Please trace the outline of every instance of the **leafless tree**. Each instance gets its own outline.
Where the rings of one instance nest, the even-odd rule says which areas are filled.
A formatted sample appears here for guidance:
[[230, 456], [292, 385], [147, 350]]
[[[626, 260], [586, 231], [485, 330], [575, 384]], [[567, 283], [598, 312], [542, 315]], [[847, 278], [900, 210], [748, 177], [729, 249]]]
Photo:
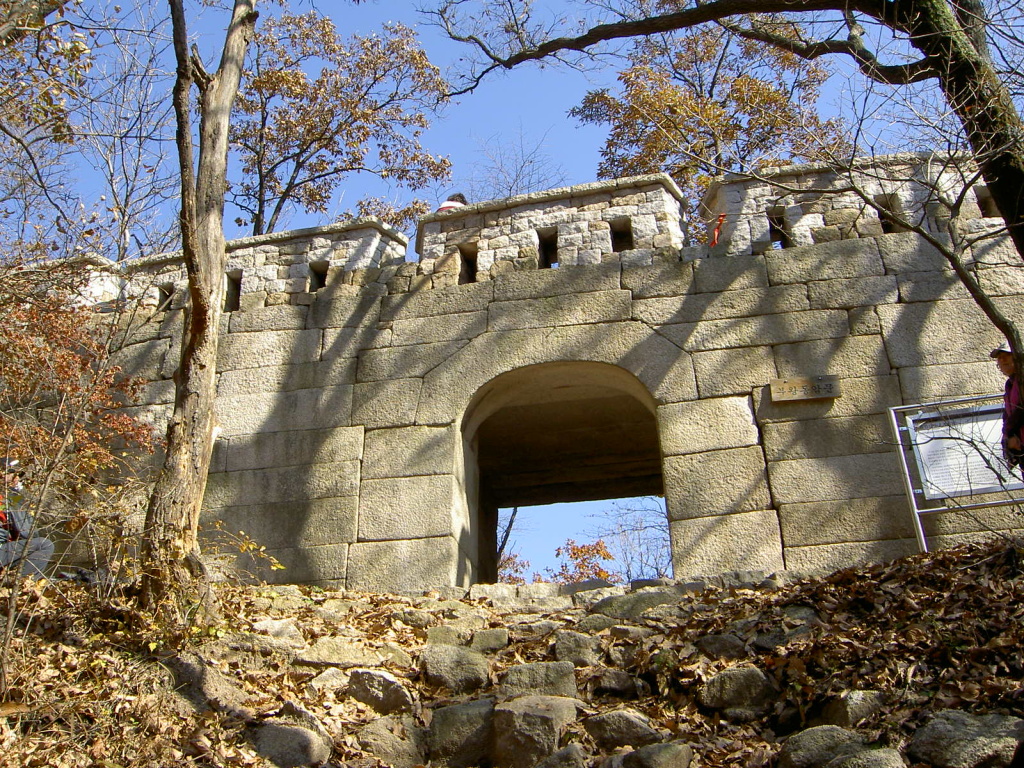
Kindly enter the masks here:
[[615, 574], [625, 583], [638, 579], [672, 577], [672, 562], [668, 520], [663, 499], [658, 497], [641, 497], [616, 501], [607, 509], [594, 515], [596, 523], [587, 534], [595, 540], [603, 540], [614, 559], [612, 566]]
[[565, 185], [567, 177], [566, 170], [551, 156], [546, 147], [547, 133], [535, 142], [531, 141], [520, 124], [518, 131], [513, 136], [503, 133], [495, 133], [485, 139], [477, 139], [479, 162], [474, 164], [462, 185], [471, 201], [475, 202], [494, 199], [500, 199]]
[[98, 200], [84, 210], [92, 215], [91, 225], [104, 233], [102, 237], [93, 238], [94, 250], [117, 262], [136, 256], [166, 252], [177, 246], [177, 223], [167, 214], [177, 193], [177, 181], [170, 155], [173, 148], [172, 112], [169, 97], [172, 75], [166, 70], [169, 36], [167, 15], [145, 2], [119, 6], [121, 10], [94, 32], [102, 51], [83, 82], [83, 97], [73, 113], [76, 154], [100, 182]]

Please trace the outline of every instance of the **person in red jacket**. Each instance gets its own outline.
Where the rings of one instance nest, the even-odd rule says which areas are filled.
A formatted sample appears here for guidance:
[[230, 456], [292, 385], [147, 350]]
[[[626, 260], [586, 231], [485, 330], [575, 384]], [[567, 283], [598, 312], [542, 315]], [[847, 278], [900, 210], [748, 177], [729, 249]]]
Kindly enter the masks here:
[[3, 484], [0, 488], [0, 572], [15, 564], [19, 564], [20, 575], [42, 577], [54, 551], [54, 544], [45, 537], [32, 536], [33, 530], [33, 520], [21, 510], [21, 480], [18, 474], [18, 460], [6, 460], [4, 468]]
[[1009, 344], [1005, 342], [990, 353], [990, 357], [994, 359], [1000, 372], [1007, 377], [1004, 387], [1004, 407], [1002, 417], [1002, 442], [1004, 457], [1010, 467], [1024, 466], [1024, 396], [1022, 396], [1021, 388], [1015, 376], [1015, 362]]

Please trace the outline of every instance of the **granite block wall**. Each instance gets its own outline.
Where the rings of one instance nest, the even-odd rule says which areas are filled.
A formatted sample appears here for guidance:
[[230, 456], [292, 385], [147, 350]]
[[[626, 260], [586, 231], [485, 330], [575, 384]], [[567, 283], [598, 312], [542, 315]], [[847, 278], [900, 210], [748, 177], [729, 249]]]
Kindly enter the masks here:
[[[269, 579], [405, 591], [486, 580], [497, 500], [586, 498], [652, 492], [666, 495], [676, 576], [743, 568], [824, 569], [911, 553], [917, 549], [886, 414], [890, 406], [999, 391], [1002, 382], [986, 354], [1000, 339], [932, 246], [916, 234], [897, 231], [851, 196], [793, 195], [786, 199], [760, 182], [729, 180], [712, 188], [707, 203], [709, 226], [722, 222], [717, 246], [684, 247], [678, 212], [680, 193], [667, 176], [650, 176], [584, 185], [476, 205], [423, 217], [416, 237], [419, 261], [405, 261], [405, 237], [372, 220], [232, 242], [228, 276], [237, 289], [222, 324], [217, 411], [220, 433], [207, 491], [205, 519], [247, 532], [287, 567], [258, 574]], [[135, 264], [123, 290], [147, 297], [147, 310], [126, 326], [116, 362], [150, 383], [131, 410], [160, 428], [169, 413], [183, 300], [183, 274], [173, 256]], [[997, 237], [976, 244], [971, 257], [993, 293], [1017, 314], [1024, 278], [1019, 258]], [[942, 544], [1017, 524], [1012, 517], [993, 511], [972, 522], [952, 511], [931, 517], [928, 531]], [[768, 386], [773, 378], [838, 376], [840, 397], [775, 402]], [[901, 213], [939, 216], [910, 182], [877, 191]], [[807, 186], [832, 183], [823, 170], [785, 170]], [[979, 210], [968, 224], [977, 233], [992, 225]]]

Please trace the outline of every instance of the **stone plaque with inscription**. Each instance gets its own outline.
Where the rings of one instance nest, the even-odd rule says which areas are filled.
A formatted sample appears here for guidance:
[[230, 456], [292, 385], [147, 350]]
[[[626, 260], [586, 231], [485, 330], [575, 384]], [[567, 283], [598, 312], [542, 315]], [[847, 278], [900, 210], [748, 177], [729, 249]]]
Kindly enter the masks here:
[[816, 399], [837, 398], [841, 396], [839, 377], [832, 375], [823, 375], [819, 376], [795, 377], [784, 379], [771, 379], [770, 384], [772, 402]]

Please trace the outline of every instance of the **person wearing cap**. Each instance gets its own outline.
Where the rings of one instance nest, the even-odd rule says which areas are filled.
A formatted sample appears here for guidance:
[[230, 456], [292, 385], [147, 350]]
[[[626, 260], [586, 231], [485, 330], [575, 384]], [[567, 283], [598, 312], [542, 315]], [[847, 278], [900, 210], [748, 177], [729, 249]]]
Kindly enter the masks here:
[[0, 488], [0, 572], [4, 571], [13, 564], [18, 564], [20, 575], [42, 577], [54, 553], [54, 544], [45, 537], [32, 536], [34, 526], [32, 518], [23, 512], [21, 495], [22, 485], [18, 472], [19, 462], [15, 460], [6, 460], [4, 468], [3, 484]]
[[1002, 417], [1002, 444], [1004, 457], [1010, 467], [1016, 467], [1024, 464], [1024, 398], [1019, 384], [1015, 376], [1015, 361], [1009, 344], [1005, 342], [990, 352], [990, 357], [994, 359], [1000, 372], [1007, 377], [1004, 387], [1004, 407]]

